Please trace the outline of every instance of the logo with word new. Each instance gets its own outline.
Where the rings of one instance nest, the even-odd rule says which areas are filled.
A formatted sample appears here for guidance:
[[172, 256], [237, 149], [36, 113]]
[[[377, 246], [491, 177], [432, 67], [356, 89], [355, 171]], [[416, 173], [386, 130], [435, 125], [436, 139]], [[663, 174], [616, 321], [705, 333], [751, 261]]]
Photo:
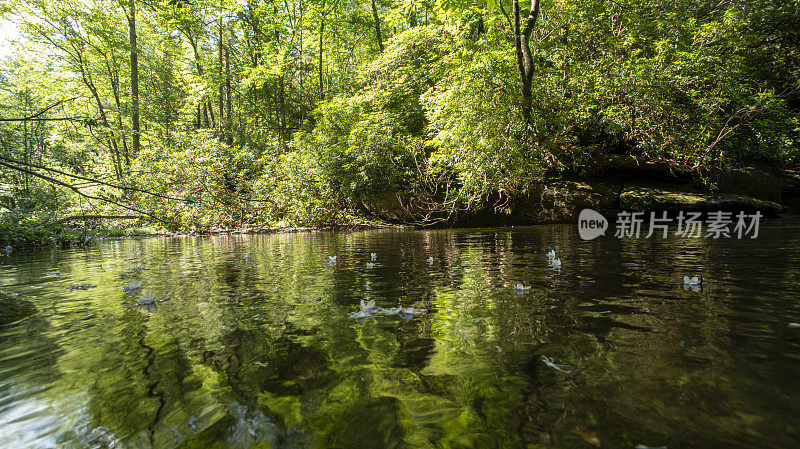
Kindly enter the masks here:
[[[615, 237], [620, 238], [648, 238], [659, 235], [666, 239], [671, 231], [671, 226], [675, 226], [674, 235], [685, 238], [734, 238], [741, 239], [748, 236], [753, 239], [758, 237], [760, 220], [763, 215], [758, 211], [752, 214], [748, 214], [742, 211], [735, 215], [731, 212], [721, 211], [707, 211], [705, 221], [701, 212], [689, 212], [679, 211], [675, 218], [670, 217], [666, 212], [662, 212], [660, 216], [653, 212], [649, 214], [648, 221], [645, 212], [636, 212], [622, 211], [617, 214]], [[609, 226], [608, 221], [602, 214], [591, 209], [583, 209], [580, 213], [578, 219], [578, 231], [582, 240], [591, 240], [605, 234]], [[644, 225], [648, 226], [646, 237], [643, 230]]]
[[580, 237], [584, 240], [591, 240], [605, 234], [605, 233], [608, 228], [608, 220], [600, 213], [591, 209], [584, 209], [580, 212], [578, 221], [579, 225], [578, 229]]

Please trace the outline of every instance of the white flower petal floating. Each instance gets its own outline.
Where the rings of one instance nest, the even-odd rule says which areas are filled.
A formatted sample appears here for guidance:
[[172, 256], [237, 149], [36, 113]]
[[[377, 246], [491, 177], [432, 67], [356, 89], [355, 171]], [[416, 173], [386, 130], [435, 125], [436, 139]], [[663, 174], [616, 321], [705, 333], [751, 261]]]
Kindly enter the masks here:
[[367, 262], [366, 264], [366, 268], [371, 269], [375, 267], [375, 264], [371, 262]]
[[433, 257], [429, 257], [427, 260], [428, 264], [432, 265], [434, 261], [434, 258]]
[[328, 256], [328, 259], [329, 263], [336, 263], [337, 261], [337, 256]]
[[558, 371], [566, 374], [570, 374], [571, 373], [571, 369], [567, 370], [563, 369], [565, 368], [569, 369], [570, 367], [566, 365], [556, 364], [548, 357], [543, 355], [541, 358], [542, 360], [547, 366], [552, 368]]
[[523, 284], [519, 283], [517, 284], [516, 284], [514, 288], [518, 291], [529, 291], [531, 288], [531, 286], [524, 286]]
[[421, 314], [426, 312], [426, 309], [411, 307], [393, 307], [388, 309], [384, 309], [379, 307], [375, 307], [375, 301], [371, 300], [366, 302], [362, 299], [360, 302], [361, 308], [358, 312], [352, 312], [347, 315], [351, 318], [358, 319], [360, 323], [364, 318], [375, 316], [388, 316], [395, 315], [403, 317], [405, 319], [410, 319]]
[[370, 256], [372, 261], [373, 261], [377, 259], [377, 254], [375, 253], [371, 253]]
[[555, 251], [551, 249], [551, 250], [548, 251], [547, 254], [548, 259], [551, 260], [555, 259], [556, 255]]
[[702, 278], [697, 276], [690, 278], [688, 276], [684, 276], [683, 279], [684, 284], [692, 286], [700, 285], [702, 282]]
[[800, 328], [800, 323], [796, 323], [792, 322], [794, 323], [789, 323], [789, 327], [792, 328]]

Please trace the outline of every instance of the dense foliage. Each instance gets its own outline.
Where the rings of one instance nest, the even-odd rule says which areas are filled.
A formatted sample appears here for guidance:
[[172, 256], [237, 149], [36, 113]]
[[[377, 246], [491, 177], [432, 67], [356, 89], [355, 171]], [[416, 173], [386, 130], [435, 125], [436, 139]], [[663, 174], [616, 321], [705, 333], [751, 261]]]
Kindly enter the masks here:
[[[383, 195], [397, 195], [424, 217], [480, 206], [491, 195], [521, 195], [546, 176], [577, 176], [595, 171], [611, 153], [665, 163], [702, 181], [710, 170], [756, 160], [788, 165], [797, 159], [800, 136], [800, 11], [795, 1], [617, 0], [518, 2], [444, 0], [423, 3], [404, 0], [197, 1], [173, 0], [12, 0], [0, 13], [20, 27], [21, 35], [11, 56], [0, 62], [0, 203], [4, 222], [19, 222], [19, 215], [45, 226], [91, 215], [130, 216], [171, 229], [203, 229], [252, 225], [315, 225], [356, 220], [367, 215], [365, 204]], [[523, 84], [525, 69], [532, 77], [528, 89]]]

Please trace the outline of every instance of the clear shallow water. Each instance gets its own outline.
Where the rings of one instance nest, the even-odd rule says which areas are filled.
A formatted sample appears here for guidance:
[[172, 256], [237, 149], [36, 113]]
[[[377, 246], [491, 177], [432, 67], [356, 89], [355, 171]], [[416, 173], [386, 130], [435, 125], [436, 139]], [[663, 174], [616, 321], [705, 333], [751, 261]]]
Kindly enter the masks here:
[[[605, 448], [631, 448], [638, 444], [676, 448], [788, 448], [800, 442], [800, 330], [787, 327], [800, 318], [800, 221], [764, 222], [757, 240], [579, 240], [575, 226], [472, 230], [384, 231], [102, 241], [83, 249], [19, 251], [0, 258], [0, 289], [33, 301], [42, 313], [0, 329], [0, 447], [24, 448], [145, 447], [207, 448], [292, 447], [336, 448], [435, 447], [589, 447], [576, 430], [576, 425], [596, 433]], [[147, 311], [123, 292], [119, 273], [140, 265], [146, 268], [132, 277], [160, 297], [172, 291], [172, 300]], [[347, 314], [359, 310], [359, 299], [375, 300], [378, 307], [422, 305], [427, 313], [409, 320], [396, 317], [367, 318], [362, 326]], [[683, 291], [682, 275], [703, 274], [712, 289], [699, 293]], [[564, 264], [559, 274], [548, 267], [545, 251], [554, 247]], [[571, 367], [571, 374], [560, 373], [540, 361], [543, 355]], [[94, 289], [68, 291], [69, 283], [98, 285]], [[513, 284], [533, 285], [527, 294], [515, 294]], [[372, 251], [379, 255], [374, 269], [365, 268]], [[58, 279], [44, 275], [55, 268], [63, 273]], [[337, 265], [328, 264], [328, 255], [338, 255]]]

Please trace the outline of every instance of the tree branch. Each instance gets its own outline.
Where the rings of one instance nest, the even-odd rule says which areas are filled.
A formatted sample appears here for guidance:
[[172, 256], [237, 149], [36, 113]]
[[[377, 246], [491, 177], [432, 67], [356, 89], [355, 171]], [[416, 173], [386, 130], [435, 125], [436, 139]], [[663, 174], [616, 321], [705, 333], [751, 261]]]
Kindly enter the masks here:
[[[18, 118], [8, 119], [0, 118], [0, 122], [19, 121], [26, 121], [34, 119], [38, 117], [46, 112], [51, 109], [65, 102], [74, 100], [80, 97], [75, 97], [65, 100], [61, 100], [30, 116], [22, 118]], [[38, 119], [41, 120], [59, 120], [57, 119]], [[65, 118], [62, 120], [66, 120], [69, 118]]]

